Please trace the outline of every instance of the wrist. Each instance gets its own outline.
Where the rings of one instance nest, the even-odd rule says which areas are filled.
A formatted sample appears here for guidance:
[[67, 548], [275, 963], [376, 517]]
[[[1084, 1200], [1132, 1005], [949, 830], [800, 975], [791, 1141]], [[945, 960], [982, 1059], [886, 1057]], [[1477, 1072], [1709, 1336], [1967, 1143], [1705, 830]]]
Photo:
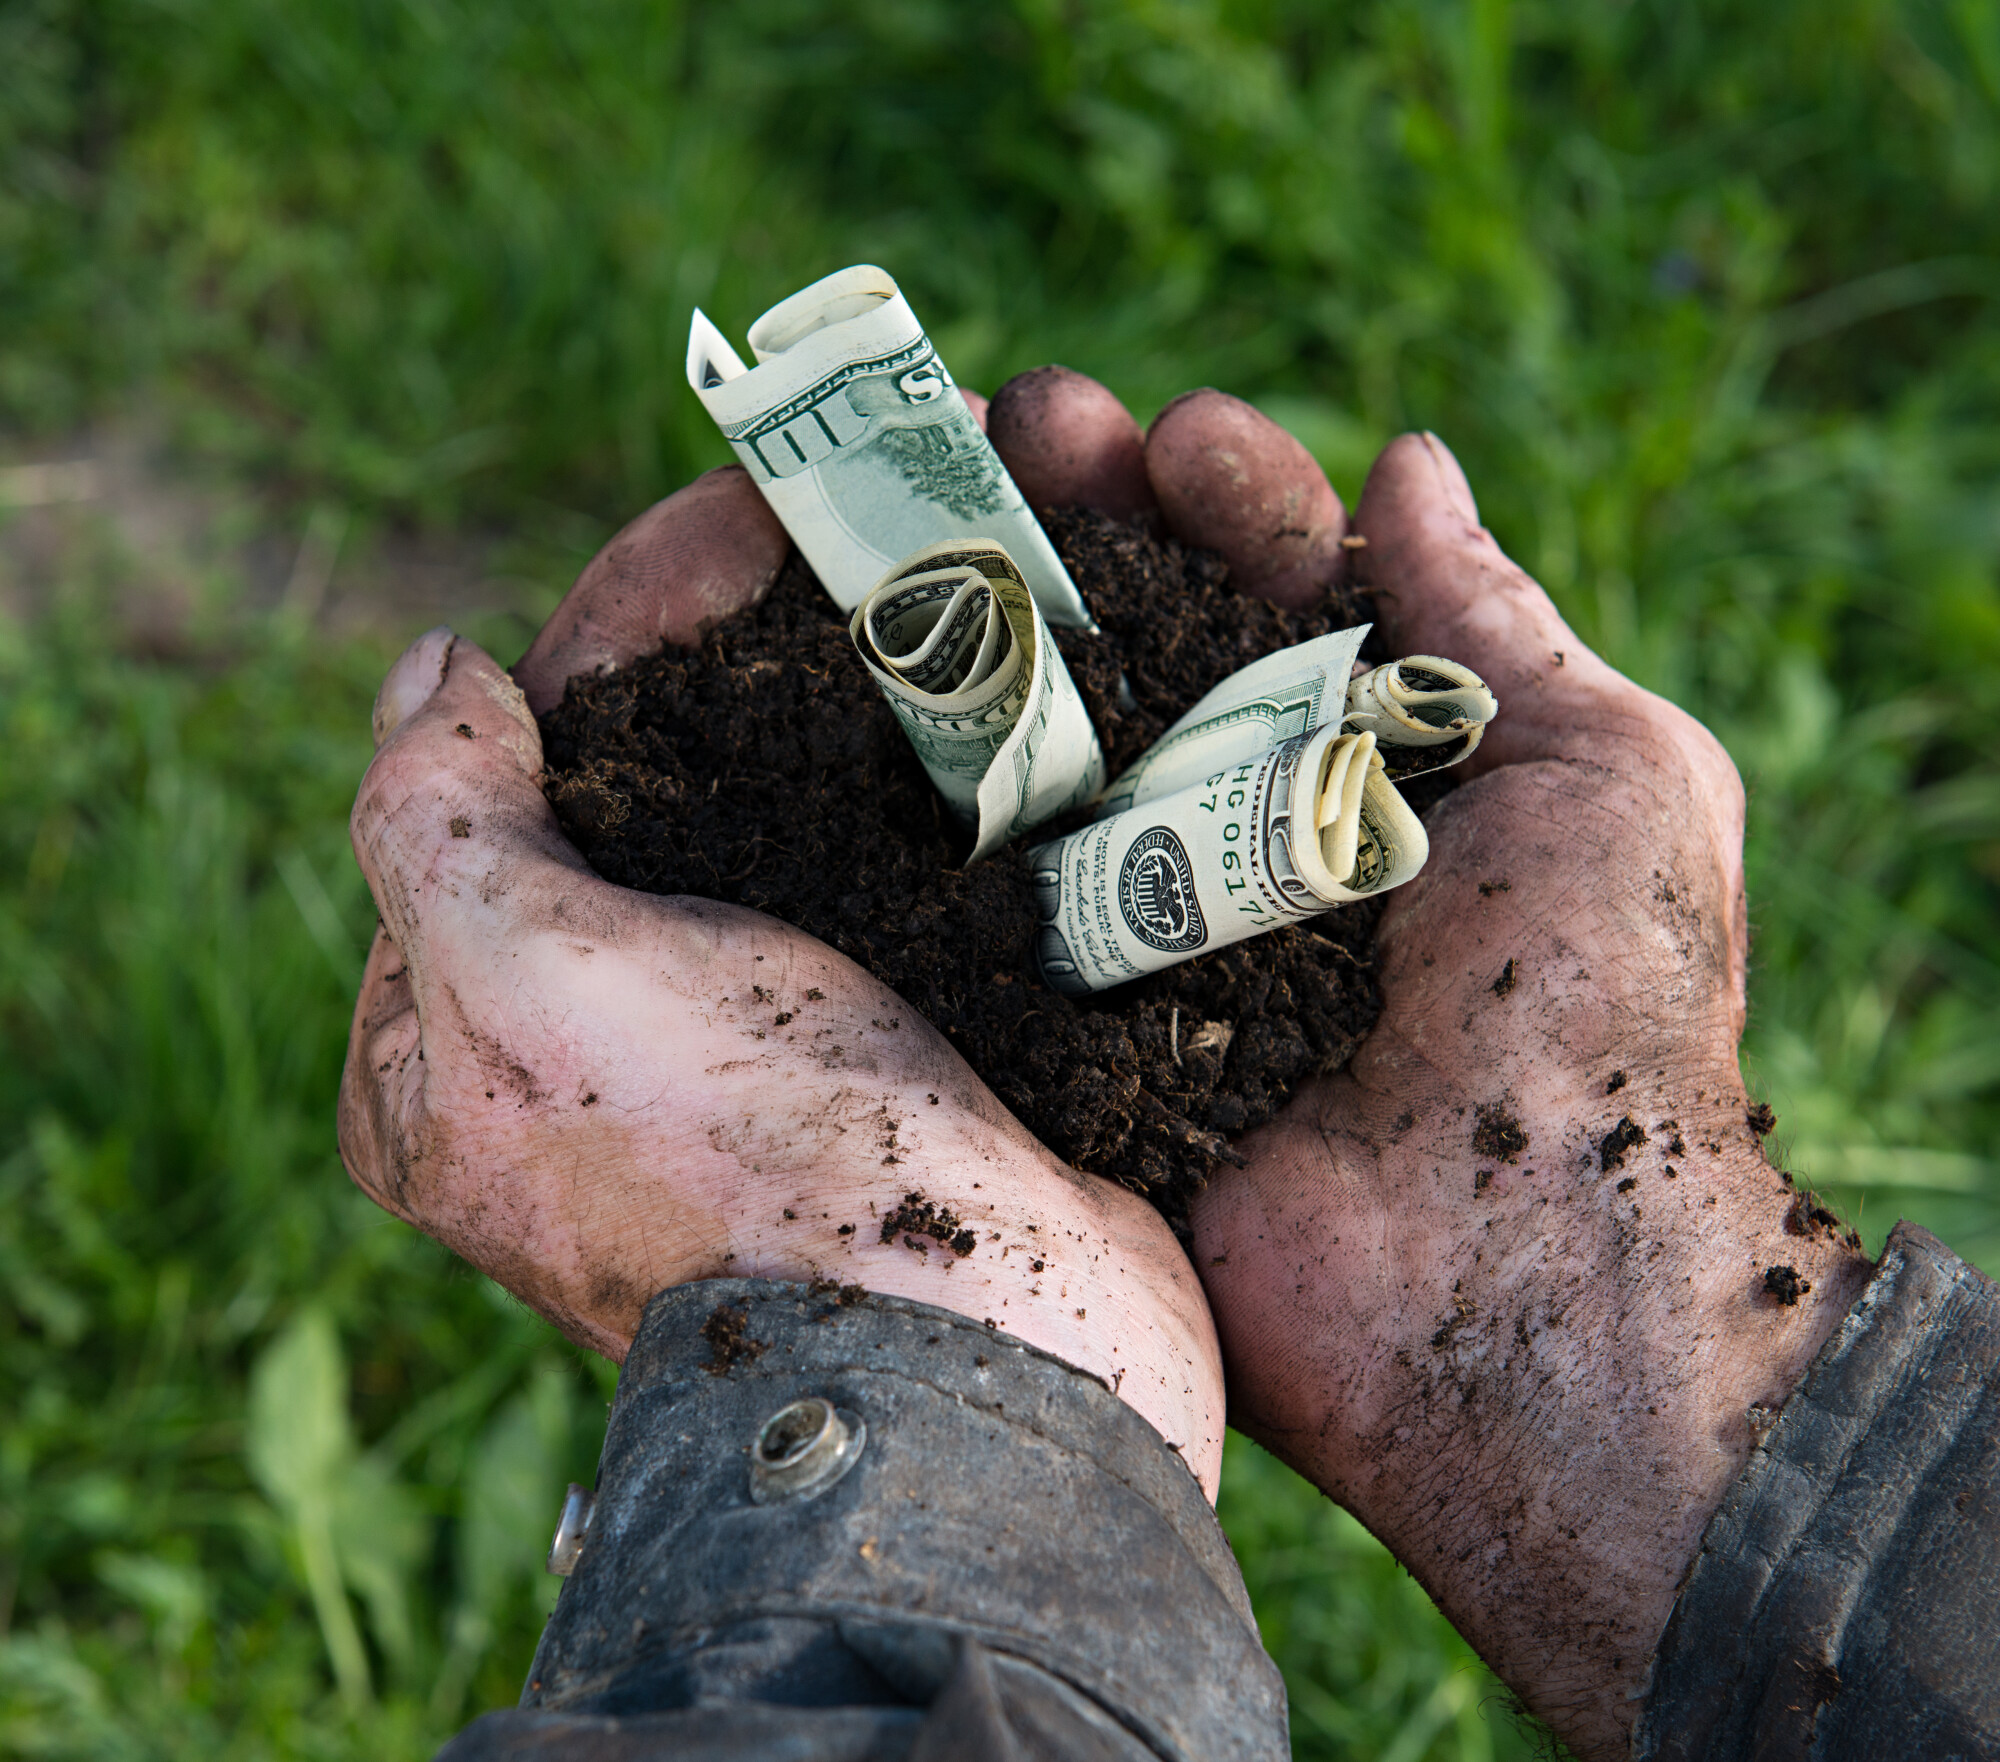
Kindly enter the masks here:
[[928, 1304], [960, 1315], [1000, 1337], [1022, 1341], [1096, 1378], [1147, 1421], [1183, 1459], [1212, 1503], [1219, 1478], [1225, 1417], [1221, 1351], [1199, 1280], [1180, 1245], [1152, 1206], [1120, 1188], [1064, 1168], [1038, 1149], [1032, 1167], [1023, 1156], [954, 1170], [907, 1158], [878, 1189], [863, 1193], [843, 1182], [801, 1183], [789, 1217], [759, 1213], [732, 1218], [727, 1249], [687, 1277], [746, 1277], [826, 1283]]

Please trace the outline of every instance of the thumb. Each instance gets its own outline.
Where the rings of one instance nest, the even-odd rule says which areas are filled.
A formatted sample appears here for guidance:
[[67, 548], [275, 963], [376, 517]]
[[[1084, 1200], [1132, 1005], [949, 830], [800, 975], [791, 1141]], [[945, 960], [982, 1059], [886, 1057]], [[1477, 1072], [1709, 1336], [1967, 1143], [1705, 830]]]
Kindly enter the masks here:
[[420, 709], [442, 682], [457, 637], [448, 627], [440, 626], [425, 633], [409, 646], [392, 666], [375, 699], [371, 720], [375, 746], [378, 750], [407, 718]]
[[1389, 653], [1443, 655], [1475, 669], [1497, 695], [1502, 711], [1466, 769], [1471, 774], [1514, 761], [1602, 751], [1605, 740], [1641, 733], [1654, 719], [1656, 701], [1597, 657], [1568, 626], [1545, 591], [1503, 552], [1482, 524], [1468, 481], [1451, 452], [1435, 434], [1403, 434], [1387, 446], [1372, 467], [1353, 521], [1363, 543], [1353, 551], [1352, 580], [1374, 597], [1379, 627]]
[[442, 628], [419, 638], [392, 667], [376, 702], [375, 723], [380, 745], [358, 791], [350, 823], [353, 846], [389, 935], [420, 982], [441, 932], [473, 911], [503, 910], [520, 895], [519, 873], [523, 865], [584, 869], [583, 860], [564, 839], [538, 784], [542, 758], [538, 729], [519, 688], [488, 654]]

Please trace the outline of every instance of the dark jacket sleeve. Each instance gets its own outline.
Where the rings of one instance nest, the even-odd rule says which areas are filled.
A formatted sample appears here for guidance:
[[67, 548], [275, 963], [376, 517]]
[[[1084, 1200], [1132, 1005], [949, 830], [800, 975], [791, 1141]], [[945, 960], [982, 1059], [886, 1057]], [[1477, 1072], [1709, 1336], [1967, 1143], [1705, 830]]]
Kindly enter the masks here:
[[438, 1762], [811, 1759], [815, 1762], [1153, 1762], [1270, 1762], [1288, 1754], [1283, 1683], [1259, 1643], [1241, 1578], [1197, 1482], [1160, 1436], [1096, 1379], [955, 1313], [847, 1289], [735, 1279], [675, 1287], [651, 1302], [619, 1381], [583, 1547], [538, 1648], [520, 1708], [485, 1716], [446, 1747]]
[[1922, 1230], [1899, 1224], [1870, 1283], [1820, 1354], [1711, 1522], [1655, 1657], [1652, 1687], [1633, 1736], [1635, 1762], [1734, 1762], [1755, 1758], [1864, 1762], [2000, 1758], [2000, 1289]]

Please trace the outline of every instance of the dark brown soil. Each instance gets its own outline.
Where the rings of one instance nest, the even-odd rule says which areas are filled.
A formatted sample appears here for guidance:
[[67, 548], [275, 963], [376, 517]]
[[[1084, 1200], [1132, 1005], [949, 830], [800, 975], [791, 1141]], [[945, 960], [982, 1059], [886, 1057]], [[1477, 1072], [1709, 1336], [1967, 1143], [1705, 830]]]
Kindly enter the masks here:
[[911, 1192], [882, 1222], [879, 1239], [883, 1243], [892, 1242], [900, 1235], [910, 1247], [927, 1252], [930, 1241], [935, 1241], [960, 1258], [970, 1255], [976, 1246], [976, 1232], [962, 1226], [960, 1220], [948, 1209], [939, 1207], [919, 1192]]
[[1796, 1306], [1801, 1295], [1811, 1292], [1811, 1284], [1800, 1276], [1792, 1265], [1772, 1265], [1765, 1270], [1763, 1288], [1783, 1306]]
[[1628, 1116], [1623, 1117], [1599, 1142], [1600, 1168], [1606, 1172], [1622, 1166], [1626, 1155], [1633, 1148], [1647, 1141], [1647, 1133]]
[[1528, 1136], [1517, 1120], [1503, 1103], [1481, 1105], [1476, 1111], [1473, 1147], [1478, 1154], [1511, 1164], [1516, 1162], [1529, 1143]]
[[[1033, 904], [1020, 848], [962, 869], [969, 842], [952, 823], [849, 642], [844, 618], [795, 554], [764, 603], [719, 625], [696, 651], [672, 650], [605, 677], [572, 681], [563, 702], [543, 720], [547, 792], [567, 833], [608, 880], [654, 893], [703, 895], [761, 910], [806, 930], [866, 967], [931, 1020], [1024, 1123], [1065, 1160], [1144, 1192], [1174, 1223], [1237, 1135], [1268, 1121], [1305, 1079], [1343, 1064], [1379, 1013], [1372, 942], [1380, 904], [1356, 906], [1201, 957], [1076, 1005], [1039, 985], [1028, 963]], [[1057, 637], [1116, 774], [1214, 683], [1267, 652], [1358, 621], [1360, 605], [1345, 597], [1306, 617], [1234, 595], [1219, 560], [1079, 510], [1048, 516], [1050, 532], [1102, 625], [1101, 635], [1062, 631]], [[1449, 785], [1442, 776], [1403, 785], [1419, 813]]]
[[711, 1348], [711, 1360], [705, 1368], [712, 1375], [724, 1375], [738, 1364], [753, 1362], [767, 1350], [767, 1344], [747, 1337], [748, 1315], [744, 1308], [722, 1305], [713, 1310], [700, 1331]]

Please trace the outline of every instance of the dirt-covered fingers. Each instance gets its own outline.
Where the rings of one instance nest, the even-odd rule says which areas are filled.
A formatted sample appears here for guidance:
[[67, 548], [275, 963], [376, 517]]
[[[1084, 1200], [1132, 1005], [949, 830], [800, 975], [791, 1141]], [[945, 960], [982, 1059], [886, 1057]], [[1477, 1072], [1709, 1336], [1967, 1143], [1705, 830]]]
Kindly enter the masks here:
[[991, 442], [1033, 509], [1082, 505], [1120, 520], [1157, 519], [1158, 507], [1147, 475], [1143, 435], [1136, 421], [1109, 388], [1066, 367], [1051, 364], [1022, 373], [1003, 385], [992, 400], [986, 425]]
[[713, 623], [762, 599], [786, 558], [790, 539], [741, 465], [710, 471], [631, 521], [596, 555], [512, 671], [537, 715], [559, 702], [568, 678], [619, 666], [668, 644], [694, 644]]
[[989, 416], [989, 437], [1033, 508], [1084, 505], [1119, 519], [1158, 522], [1187, 543], [1215, 550], [1228, 562], [1238, 589], [1295, 610], [1312, 607], [1341, 575], [1345, 518], [1341, 503], [1317, 464], [1295, 438], [1252, 406], [1217, 390], [1192, 391], [1168, 404], [1145, 434], [1112, 391], [1069, 368], [1052, 364], [1017, 376], [995, 394]]
[[1145, 438], [1145, 465], [1168, 529], [1185, 542], [1217, 551], [1228, 561], [1236, 588], [1292, 610], [1309, 610], [1342, 575], [1346, 521], [1341, 502], [1315, 460], [1292, 435], [1246, 402], [1211, 388], [1185, 393], [1162, 409]]
[[[351, 838], [383, 925], [412, 970], [421, 1003], [424, 974], [442, 934], [469, 914], [502, 915], [521, 901], [528, 871], [584, 871], [582, 860], [564, 840], [536, 781], [541, 761], [539, 733], [518, 688], [488, 655], [471, 643], [434, 632], [421, 639], [392, 670], [377, 717], [390, 728], [360, 786], [351, 818]], [[571, 875], [578, 888], [603, 887], [585, 873]], [[418, 697], [422, 682], [435, 674], [428, 696]]]

